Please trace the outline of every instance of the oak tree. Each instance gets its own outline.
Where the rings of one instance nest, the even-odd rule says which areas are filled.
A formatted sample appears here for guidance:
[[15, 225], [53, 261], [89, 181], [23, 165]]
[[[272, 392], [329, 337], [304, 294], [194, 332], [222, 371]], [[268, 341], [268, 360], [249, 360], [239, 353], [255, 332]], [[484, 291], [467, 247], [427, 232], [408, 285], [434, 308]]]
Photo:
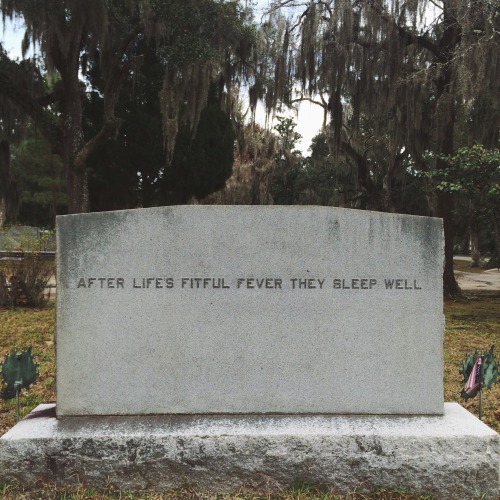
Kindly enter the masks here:
[[[331, 150], [336, 154], [343, 149], [347, 154], [361, 132], [360, 124], [363, 116], [385, 118], [374, 121], [384, 128], [374, 132], [381, 137], [389, 128], [390, 132], [386, 139], [391, 161], [396, 162], [401, 151], [406, 150], [417, 167], [423, 170], [431, 168], [426, 161], [430, 157], [438, 170], [443, 166], [443, 155], [452, 155], [455, 150], [455, 127], [458, 114], [467, 114], [468, 141], [476, 140], [490, 147], [498, 141], [500, 118], [500, 15], [496, 3], [488, 0], [421, 0], [410, 2], [394, 0], [314, 0], [306, 2], [283, 0], [271, 3], [269, 19], [282, 34], [279, 42], [266, 46], [275, 53], [276, 67], [275, 85], [266, 73], [261, 79], [262, 93], [272, 95], [271, 107], [281, 102], [291, 103], [294, 96], [290, 89], [297, 83], [300, 93], [307, 97], [324, 96], [332, 130]], [[435, 195], [435, 214], [444, 219], [446, 260], [444, 275], [445, 293], [452, 294], [460, 292], [453, 273], [453, 227], [452, 220], [453, 198], [449, 192], [437, 191]], [[350, 141], [346, 141], [345, 125], [348, 118], [350, 123]], [[391, 174], [398, 165], [389, 163], [387, 173]], [[282, 19], [287, 8], [289, 12], [286, 22]]]
[[[180, 124], [179, 110], [184, 102], [190, 103], [183, 118], [191, 130], [195, 129], [206, 101], [210, 84], [215, 79], [223, 79], [225, 87], [230, 87], [232, 79], [245, 70], [245, 58], [249, 55], [253, 39], [253, 30], [246, 22], [246, 14], [237, 1], [220, 2], [213, 0], [176, 0], [165, 2], [154, 0], [134, 0], [126, 3], [116, 0], [96, 0], [88, 3], [75, 0], [1, 0], [3, 18], [23, 17], [26, 27], [23, 49], [37, 43], [42, 57], [33, 59], [30, 64], [11, 60], [4, 51], [0, 53], [0, 95], [30, 117], [61, 159], [67, 182], [69, 212], [89, 211], [87, 163], [91, 155], [117, 133], [122, 123], [115, 113], [123, 81], [139, 68], [143, 55], [140, 42], [154, 40], [164, 66], [163, 86], [160, 98], [165, 146], [167, 159], [171, 158]], [[83, 127], [83, 105], [86, 88], [81, 76], [95, 64], [101, 67], [103, 104], [101, 126], [92, 137], [85, 137]], [[45, 70], [57, 76], [57, 85], [48, 93], [40, 84]]]

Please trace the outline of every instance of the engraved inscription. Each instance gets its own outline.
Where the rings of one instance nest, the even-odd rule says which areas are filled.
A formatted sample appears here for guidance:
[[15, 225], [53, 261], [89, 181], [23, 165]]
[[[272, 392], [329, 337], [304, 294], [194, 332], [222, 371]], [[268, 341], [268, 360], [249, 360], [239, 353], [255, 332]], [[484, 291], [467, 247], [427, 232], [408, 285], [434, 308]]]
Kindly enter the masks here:
[[95, 277], [83, 278], [83, 277], [78, 280], [77, 288], [124, 288], [124, 278], [118, 277], [119, 278], [111, 277]]
[[160, 289], [165, 288], [170, 289], [168, 288], [173, 288], [174, 284], [173, 278], [157, 277], [149, 277], [145, 278], [133, 278], [133, 288], [155, 288]]
[[75, 289], [156, 289], [171, 290], [176, 288], [186, 290], [277, 290], [281, 291], [286, 290], [307, 290], [320, 292], [327, 290], [344, 291], [342, 290], [357, 291], [383, 290], [390, 291], [418, 291], [424, 289], [418, 279], [406, 277], [388, 277], [381, 279], [370, 277], [348, 277], [336, 278], [323, 277], [319, 278], [287, 277], [238, 277], [234, 278], [226, 277], [190, 276], [174, 277], [157, 276], [135, 277], [93, 277], [78, 277], [75, 284]]
[[216, 289], [220, 288], [225, 289], [231, 287], [225, 283], [225, 278], [196, 277], [194, 278], [183, 277], [181, 280], [181, 288], [188, 288], [205, 289], [209, 288]]
[[293, 289], [297, 288], [300, 289], [314, 289], [318, 288], [322, 289], [325, 279], [306, 278], [306, 279], [292, 278], [290, 279]]
[[385, 279], [385, 283], [386, 289], [407, 290], [411, 290], [413, 289], [418, 290], [422, 288], [417, 286], [417, 280], [399, 279]]
[[334, 289], [350, 289], [359, 290], [357, 289], [365, 290], [374, 288], [377, 284], [377, 280], [372, 278], [354, 278], [350, 279], [334, 279]]
[[258, 289], [264, 288], [267, 289], [282, 289], [283, 280], [280, 278], [237, 278], [237, 288]]

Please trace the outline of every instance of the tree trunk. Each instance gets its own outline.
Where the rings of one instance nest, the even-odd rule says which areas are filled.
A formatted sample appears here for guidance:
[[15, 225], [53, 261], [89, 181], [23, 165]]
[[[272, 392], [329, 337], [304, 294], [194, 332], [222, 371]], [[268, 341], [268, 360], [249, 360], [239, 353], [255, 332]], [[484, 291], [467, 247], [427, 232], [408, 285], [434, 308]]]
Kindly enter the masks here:
[[[438, 59], [441, 68], [436, 83], [437, 94], [435, 115], [436, 145], [436, 157], [435, 161], [437, 170], [443, 170], [448, 167], [442, 156], [454, 155], [454, 129], [456, 116], [454, 96], [452, 86], [452, 62], [453, 54], [452, 49], [459, 38], [459, 34], [455, 20], [447, 8], [446, 2], [443, 11], [445, 30], [441, 41], [442, 45]], [[436, 215], [443, 219], [445, 246], [445, 261], [443, 277], [443, 292], [446, 297], [459, 295], [461, 291], [454, 274], [453, 265], [453, 246], [454, 242], [453, 213], [453, 197], [449, 192], [437, 191]]]
[[471, 256], [471, 262], [470, 267], [479, 267], [480, 259], [479, 236], [478, 232], [474, 226], [471, 226], [470, 231]]
[[10, 168], [10, 143], [4, 140], [0, 142], [0, 229], [4, 228], [7, 223], [15, 222], [18, 214], [19, 206], [19, 196], [16, 183], [11, 175]]
[[383, 178], [383, 194], [382, 199], [383, 201], [384, 211], [388, 212], [393, 213], [395, 212], [394, 208], [392, 204], [392, 169], [389, 169], [385, 174]]
[[62, 120], [62, 130], [61, 157], [66, 174], [66, 178], [68, 198], [68, 213], [82, 213], [89, 212], [88, 179], [85, 162], [78, 155], [85, 144], [82, 126], [83, 117], [82, 100], [82, 91], [76, 72], [76, 79], [74, 70], [65, 68], [64, 74], [67, 78], [63, 78], [64, 86], [64, 94]]
[[460, 251], [462, 255], [469, 255], [470, 253], [470, 233], [471, 232], [467, 231], [462, 240], [461, 247], [461, 251]]
[[494, 239], [494, 249], [490, 259], [487, 265], [488, 268], [496, 268], [500, 269], [500, 225], [497, 221], [497, 218], [494, 217], [492, 221], [492, 231]]
[[455, 296], [462, 293], [454, 275], [453, 264], [453, 231], [452, 212], [453, 202], [452, 197], [449, 193], [438, 191], [437, 196], [437, 200], [436, 215], [443, 219], [445, 245], [445, 258], [443, 278], [443, 287], [445, 296]]
[[469, 222], [468, 226], [469, 232], [470, 249], [471, 261], [470, 267], [479, 267], [480, 261], [479, 234], [478, 226], [476, 218], [476, 212], [474, 203], [471, 199], [469, 202]]
[[69, 214], [80, 213], [84, 213], [89, 212], [90, 208], [89, 206], [88, 183], [88, 175], [86, 170], [78, 170], [74, 168], [74, 164], [70, 160], [64, 165], [63, 165], [67, 173], [68, 212]]
[[383, 204], [381, 200], [381, 195], [370, 174], [370, 170], [366, 156], [357, 151], [346, 141], [342, 141], [341, 146], [344, 152], [355, 162], [357, 169], [357, 186], [364, 194], [364, 200], [361, 208], [377, 211], [383, 211]]
[[[453, 264], [453, 245], [454, 241], [453, 214], [453, 196], [449, 193], [438, 190], [436, 200], [436, 216], [443, 219], [445, 246], [445, 261], [443, 277], [443, 289], [445, 296], [455, 296], [462, 293], [454, 275]], [[438, 140], [437, 143], [437, 151], [439, 155], [449, 155], [453, 153], [454, 112], [453, 108], [452, 97], [447, 92], [441, 96], [440, 110], [436, 111], [441, 115], [438, 120], [437, 127]], [[446, 162], [440, 156], [436, 156], [436, 169], [440, 170], [446, 168]]]

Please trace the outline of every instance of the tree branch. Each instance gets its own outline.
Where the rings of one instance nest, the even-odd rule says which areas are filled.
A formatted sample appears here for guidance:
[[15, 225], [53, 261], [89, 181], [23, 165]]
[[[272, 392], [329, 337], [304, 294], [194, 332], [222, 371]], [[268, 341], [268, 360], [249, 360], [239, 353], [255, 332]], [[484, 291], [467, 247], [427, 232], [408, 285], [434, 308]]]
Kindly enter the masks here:
[[55, 103], [57, 100], [57, 96], [55, 91], [52, 92], [47, 94], [37, 99], [38, 104], [43, 107], [48, 106]]
[[106, 121], [99, 132], [91, 139], [85, 143], [85, 144], [77, 153], [74, 163], [75, 170], [80, 171], [85, 170], [87, 161], [90, 156], [107, 142], [110, 138], [115, 136], [121, 125], [122, 119], [115, 119]]
[[144, 24], [139, 24], [125, 34], [116, 53], [108, 46], [103, 56], [110, 68], [104, 93], [104, 107], [103, 116], [104, 122], [100, 131], [83, 146], [78, 153], [75, 159], [75, 168], [85, 168], [88, 158], [97, 150], [105, 144], [108, 140], [116, 135], [123, 121], [115, 117], [115, 110], [119, 97], [120, 91], [123, 81], [133, 69], [137, 68], [140, 63], [142, 56], [133, 57], [122, 64], [121, 62], [130, 44], [135, 38], [144, 28]]
[[434, 55], [439, 56], [441, 51], [438, 45], [424, 35], [416, 35], [410, 32], [404, 27], [397, 24], [392, 16], [386, 12], [381, 9], [376, 7], [371, 4], [370, 8], [376, 11], [381, 18], [387, 23], [393, 25], [405, 42], [406, 45], [410, 45], [416, 43], [422, 47], [428, 50], [434, 54]]
[[298, 102], [307, 101], [313, 104], [315, 104], [323, 108], [327, 108], [328, 104], [324, 101], [321, 102], [313, 99], [309, 97], [300, 96], [299, 98], [293, 99], [290, 101], [290, 105], [291, 104]]
[[5, 53], [0, 53], [0, 94], [7, 98], [23, 112], [32, 118], [36, 125], [44, 136], [49, 142], [54, 150], [57, 150], [60, 142], [61, 132], [60, 128], [56, 124], [53, 115], [41, 104], [43, 98], [37, 99], [33, 94], [31, 87], [31, 83], [27, 80], [25, 70], [17, 63], [9, 59]]
[[441, 10], [443, 10], [443, 6], [438, 4], [435, 0], [429, 0], [430, 2], [431, 3], [437, 8]]

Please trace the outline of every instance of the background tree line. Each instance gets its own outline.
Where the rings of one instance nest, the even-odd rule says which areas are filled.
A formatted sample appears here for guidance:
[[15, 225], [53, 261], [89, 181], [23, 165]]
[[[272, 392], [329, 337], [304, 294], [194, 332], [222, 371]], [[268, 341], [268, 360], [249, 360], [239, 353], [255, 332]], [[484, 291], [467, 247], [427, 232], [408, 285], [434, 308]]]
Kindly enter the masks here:
[[[494, 261], [500, 257], [499, 209], [500, 51], [500, 8], [491, 0], [422, 0], [407, 2], [392, 0], [271, 1], [259, 23], [253, 18], [251, 2], [204, 0], [133, 0], [125, 3], [112, 0], [88, 2], [36, 0], [0, 1], [4, 17], [22, 16], [26, 23], [25, 47], [38, 42], [40, 56], [20, 61], [11, 60], [3, 50], [0, 54], [0, 212], [2, 219], [49, 225], [56, 213], [185, 203], [195, 199], [208, 203], [309, 203], [443, 217], [445, 229], [445, 292], [459, 292], [453, 273], [453, 248], [465, 240], [492, 251]], [[324, 108], [324, 128], [314, 139], [306, 159], [295, 149], [298, 137], [286, 111], [306, 99]], [[261, 128], [248, 119], [261, 101], [269, 114], [281, 116], [272, 132]], [[241, 94], [247, 90], [250, 113], [246, 113]]]

